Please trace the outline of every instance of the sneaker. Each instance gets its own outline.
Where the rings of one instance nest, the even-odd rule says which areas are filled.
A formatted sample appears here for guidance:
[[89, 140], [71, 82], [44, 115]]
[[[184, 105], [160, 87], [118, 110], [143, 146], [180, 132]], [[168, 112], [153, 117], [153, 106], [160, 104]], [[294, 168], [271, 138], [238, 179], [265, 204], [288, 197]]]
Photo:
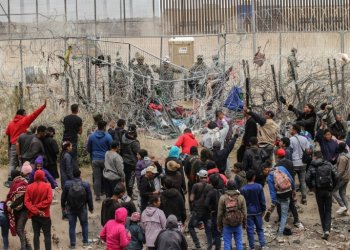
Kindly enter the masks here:
[[304, 229], [304, 227], [302, 223], [298, 221], [299, 222], [295, 222], [294, 225], [296, 228], [300, 229]]
[[340, 215], [347, 211], [347, 208], [345, 207], [341, 207], [335, 212]]
[[269, 222], [270, 220], [271, 212], [269, 211], [267, 211], [264, 217], [265, 222]]
[[325, 231], [327, 232], [324, 232], [323, 236], [321, 238], [325, 240], [328, 240], [329, 236], [329, 231]]
[[83, 243], [83, 248], [88, 249], [92, 249], [91, 243], [89, 242], [87, 243]]
[[307, 200], [305, 196], [304, 198], [302, 198], [301, 202], [303, 205], [307, 205]]
[[279, 243], [284, 243], [285, 241], [283, 237], [278, 235], [275, 240]]

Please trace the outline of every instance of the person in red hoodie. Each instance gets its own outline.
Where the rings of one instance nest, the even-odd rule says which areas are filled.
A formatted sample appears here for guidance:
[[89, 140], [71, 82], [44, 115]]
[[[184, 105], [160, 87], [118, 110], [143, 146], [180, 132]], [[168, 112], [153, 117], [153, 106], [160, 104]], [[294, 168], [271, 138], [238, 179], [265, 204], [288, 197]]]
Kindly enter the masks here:
[[192, 133], [191, 129], [187, 128], [184, 131], [183, 135], [180, 136], [175, 144], [175, 146], [183, 148], [182, 149], [182, 153], [189, 155], [190, 155], [190, 150], [192, 146], [197, 147], [198, 147], [198, 143], [195, 137]]
[[125, 225], [126, 219], [128, 214], [126, 209], [123, 207], [119, 208], [115, 211], [115, 220], [109, 220], [105, 225], [100, 233], [100, 237], [105, 243], [106, 241], [106, 249], [109, 250], [123, 250], [127, 247], [131, 240], [131, 233], [126, 230]]
[[26, 133], [27, 130], [31, 124], [42, 112], [46, 106], [46, 98], [44, 104], [32, 113], [26, 116], [26, 110], [22, 109], [17, 110], [15, 117], [10, 121], [7, 127], [5, 132], [9, 139], [9, 159], [8, 180], [3, 184], [7, 187], [9, 187], [11, 183], [11, 171], [15, 169], [19, 165], [18, 160], [16, 149], [16, 143], [18, 138], [22, 133]]
[[25, 196], [24, 203], [28, 211], [28, 218], [32, 218], [32, 224], [34, 235], [33, 239], [34, 243], [34, 250], [40, 250], [40, 231], [42, 230], [44, 235], [45, 249], [47, 250], [51, 250], [51, 225], [50, 210], [50, 206], [52, 202], [52, 192], [50, 184], [45, 182], [45, 172], [41, 170], [36, 170], [34, 177], [34, 182], [27, 186], [27, 190]]

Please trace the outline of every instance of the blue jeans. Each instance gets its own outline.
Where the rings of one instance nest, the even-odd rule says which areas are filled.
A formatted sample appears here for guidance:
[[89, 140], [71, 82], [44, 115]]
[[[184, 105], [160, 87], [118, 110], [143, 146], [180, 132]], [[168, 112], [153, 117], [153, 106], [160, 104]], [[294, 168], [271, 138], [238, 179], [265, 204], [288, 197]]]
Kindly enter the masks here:
[[76, 243], [76, 234], [75, 230], [76, 228], [77, 219], [79, 219], [82, 229], [83, 243], [88, 243], [88, 217], [87, 210], [86, 206], [79, 211], [70, 210], [68, 211], [69, 229], [70, 245], [75, 247]]
[[254, 226], [256, 227], [256, 231], [258, 235], [260, 247], [266, 246], [265, 245], [265, 239], [264, 235], [263, 224], [262, 216], [261, 214], [259, 215], [248, 215], [247, 218], [247, 234], [250, 248], [254, 249], [255, 244], [254, 235]]
[[278, 199], [277, 197], [277, 202], [278, 202], [281, 208], [281, 218], [278, 231], [278, 235], [283, 235], [283, 234], [287, 220], [288, 216], [289, 206], [290, 200], [289, 198], [285, 199]]
[[1, 211], [0, 214], [0, 223], [1, 231], [3, 242], [3, 249], [6, 250], [8, 249], [9, 243], [8, 238], [9, 230], [9, 226], [7, 218], [5, 214]]
[[211, 227], [212, 227], [210, 218], [209, 218], [205, 216], [198, 216], [196, 212], [193, 212], [193, 213], [191, 216], [188, 227], [190, 234], [194, 243], [196, 247], [200, 247], [200, 243], [196, 233], [195, 228], [200, 223], [198, 222], [203, 221], [205, 229], [205, 232], [207, 240], [207, 247], [209, 250], [212, 246], [212, 236]]
[[236, 226], [228, 226], [224, 225], [223, 228], [223, 234], [224, 246], [224, 250], [232, 250], [232, 235], [234, 238], [235, 242], [236, 250], [243, 250], [243, 234], [242, 225]]

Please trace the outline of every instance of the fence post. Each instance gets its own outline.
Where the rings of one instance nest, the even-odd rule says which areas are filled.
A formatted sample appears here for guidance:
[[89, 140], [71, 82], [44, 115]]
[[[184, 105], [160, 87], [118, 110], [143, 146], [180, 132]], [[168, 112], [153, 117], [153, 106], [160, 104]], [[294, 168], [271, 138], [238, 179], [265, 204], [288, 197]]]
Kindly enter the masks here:
[[345, 49], [344, 35], [344, 31], [340, 32], [340, 44], [341, 42], [340, 47], [341, 53], [344, 53]]
[[282, 34], [280, 31], [279, 36], [279, 93], [281, 93], [282, 87], [282, 59], [281, 61], [282, 55]]
[[86, 71], [87, 87], [87, 96], [89, 104], [90, 106], [91, 98], [91, 84], [90, 67], [90, 59], [88, 56], [86, 59]]
[[66, 78], [65, 81], [65, 95], [66, 109], [67, 114], [69, 110], [69, 78]]
[[80, 84], [81, 78], [81, 69], [78, 69], [77, 74], [77, 90], [78, 102], [79, 104], [80, 96], [80, 86], [81, 82]]
[[22, 109], [23, 109], [23, 83], [21, 80], [19, 83], [19, 96], [18, 94], [19, 98], [19, 108]]
[[112, 76], [111, 61], [111, 56], [109, 55], [107, 56], [108, 66], [108, 78], [109, 96], [113, 95], [112, 94]]
[[22, 84], [24, 80], [23, 71], [24, 71], [23, 66], [23, 52], [22, 45], [22, 41], [21, 39], [19, 43], [20, 49], [20, 64], [21, 76], [21, 80]]

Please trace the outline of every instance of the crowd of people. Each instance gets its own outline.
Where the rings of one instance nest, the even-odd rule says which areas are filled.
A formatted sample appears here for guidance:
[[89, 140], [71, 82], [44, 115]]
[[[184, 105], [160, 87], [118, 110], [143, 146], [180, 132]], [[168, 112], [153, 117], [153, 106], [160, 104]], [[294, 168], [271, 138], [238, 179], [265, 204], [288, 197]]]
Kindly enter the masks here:
[[[242, 132], [233, 125], [233, 121], [220, 110], [216, 110], [216, 119], [208, 122], [199, 141], [188, 127], [169, 150], [167, 158], [163, 159], [148, 153], [151, 149], [138, 141], [137, 126], [120, 119], [116, 125], [112, 122], [107, 131], [107, 122], [100, 116], [95, 117], [96, 129], [89, 134], [86, 143], [86, 149], [90, 156], [92, 169], [92, 190], [88, 181], [82, 179], [78, 158], [78, 136], [82, 134], [83, 120], [78, 116], [79, 110], [77, 103], [71, 106], [72, 113], [63, 119], [63, 136], [60, 151], [55, 137], [55, 128], [31, 125], [46, 107], [46, 100], [44, 105], [29, 115], [22, 109], [18, 110], [5, 131], [9, 139], [9, 165], [8, 180], [3, 184], [10, 189], [0, 207], [0, 219], [3, 242], [3, 249], [9, 249], [8, 233], [19, 238], [21, 249], [33, 249], [25, 230], [28, 219], [32, 221], [34, 249], [40, 250], [40, 233], [44, 234], [45, 250], [52, 249], [50, 207], [60, 199], [63, 220], [69, 221], [69, 249], [76, 249], [79, 244], [76, 238], [76, 225], [78, 219], [82, 229], [82, 247], [90, 247], [88, 213], [94, 213], [94, 204], [101, 203], [100, 217], [102, 229], [99, 236], [108, 249], [127, 249], [132, 250], [145, 249], [188, 249], [189, 244], [184, 235], [188, 230], [193, 242], [193, 249], [220, 249], [231, 250], [233, 240], [237, 250], [243, 249], [243, 231], [247, 236], [249, 249], [266, 249], [267, 245], [264, 232], [264, 221], [268, 222], [276, 207], [278, 218], [278, 227], [275, 234], [276, 243], [283, 243], [292, 231], [287, 222], [289, 210], [293, 216], [293, 226], [302, 230], [304, 227], [298, 214], [297, 203], [299, 197], [302, 205], [307, 206], [309, 192], [315, 192], [323, 232], [322, 239], [329, 240], [332, 216], [332, 197], [340, 205], [336, 213], [342, 216], [348, 215], [348, 205], [346, 190], [350, 177], [350, 156], [346, 142], [347, 125], [330, 104], [322, 104], [317, 114], [313, 105], [307, 103], [302, 111], [288, 104], [288, 110], [296, 115], [295, 123], [290, 127], [289, 137], [284, 137], [272, 111], [268, 111], [261, 115], [249, 109], [244, 108], [245, 126], [241, 144], [237, 151], [237, 161], [233, 162], [229, 157]], [[196, 233], [204, 228], [205, 240], [201, 240]], [[255, 231], [260, 245], [255, 247]], [[264, 187], [268, 191], [269, 197], [265, 197]]]

